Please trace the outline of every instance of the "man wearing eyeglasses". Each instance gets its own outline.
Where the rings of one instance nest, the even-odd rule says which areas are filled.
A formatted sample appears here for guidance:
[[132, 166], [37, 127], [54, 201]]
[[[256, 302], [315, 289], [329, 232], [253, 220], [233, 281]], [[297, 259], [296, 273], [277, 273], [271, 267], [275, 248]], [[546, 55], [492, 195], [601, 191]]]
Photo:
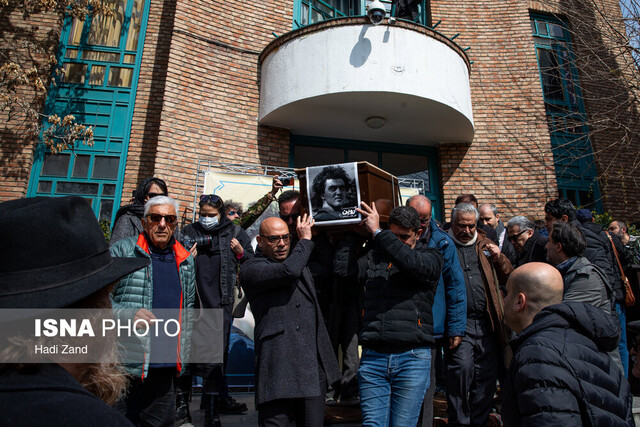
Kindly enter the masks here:
[[299, 425], [318, 427], [323, 426], [326, 388], [341, 377], [316, 296], [313, 279], [307, 266], [314, 244], [311, 240], [313, 221], [306, 215], [296, 218], [296, 230], [299, 241], [290, 254], [291, 236], [287, 225], [281, 218], [271, 217], [261, 222], [258, 245], [261, 249], [254, 258], [247, 261], [241, 266], [240, 279], [251, 306], [255, 318], [256, 390], [255, 398], [259, 416], [259, 425], [289, 425], [293, 420]]
[[[125, 276], [114, 288], [112, 294], [114, 313], [119, 317], [127, 317], [129, 312], [134, 312], [132, 322], [142, 320], [150, 323], [155, 318], [154, 309], [175, 309], [181, 322], [179, 335], [173, 339], [158, 341], [143, 338], [141, 351], [145, 352], [139, 355], [140, 364], [126, 366], [133, 378], [125, 403], [127, 416], [135, 423], [146, 425], [174, 425], [175, 397], [174, 378], [185, 373], [191, 347], [192, 317], [189, 309], [194, 307], [196, 290], [194, 257], [173, 236], [177, 222], [178, 202], [166, 196], [157, 196], [146, 202], [142, 219], [143, 233], [116, 242], [110, 249], [112, 256], [151, 259], [151, 265]], [[127, 355], [135, 361], [135, 356]]]
[[500, 287], [504, 287], [513, 268], [507, 257], [501, 253], [499, 247], [481, 230], [477, 229], [479, 213], [473, 205], [466, 203], [460, 203], [451, 211], [452, 225], [448, 233], [455, 243], [466, 286], [467, 302], [467, 318], [466, 331], [461, 344], [454, 349], [446, 350], [447, 373], [448, 411], [450, 425], [486, 425], [493, 402], [502, 350], [507, 344], [507, 332], [504, 326], [504, 317], [502, 297]]
[[517, 257], [516, 262], [516, 268], [530, 262], [546, 262], [546, 247], [547, 239], [535, 231], [535, 224], [529, 219], [523, 216], [515, 216], [508, 221], [507, 226], [507, 234], [509, 240], [515, 248]]

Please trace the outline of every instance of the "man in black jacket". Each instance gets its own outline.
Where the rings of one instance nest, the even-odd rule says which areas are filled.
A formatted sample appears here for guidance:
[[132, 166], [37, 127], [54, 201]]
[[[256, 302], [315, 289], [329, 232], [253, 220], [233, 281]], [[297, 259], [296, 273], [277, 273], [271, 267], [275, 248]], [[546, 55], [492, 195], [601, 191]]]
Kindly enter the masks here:
[[322, 427], [324, 418], [325, 395], [327, 387], [341, 377], [319, 306], [310, 272], [307, 266], [314, 244], [311, 240], [313, 221], [305, 215], [296, 219], [299, 241], [289, 256], [291, 238], [286, 222], [274, 216], [263, 221], [257, 239], [261, 252], [243, 264], [240, 273], [240, 279], [250, 303], [256, 321], [255, 332], [256, 373], [256, 404], [259, 414], [259, 425], [287, 425], [294, 420], [299, 425]]
[[362, 203], [362, 209], [357, 209], [364, 217], [363, 223], [373, 240], [373, 249], [357, 262], [359, 281], [364, 287], [363, 322], [359, 340], [363, 350], [358, 375], [363, 425], [391, 425], [416, 426], [422, 402], [429, 382], [431, 355], [430, 347], [434, 345], [432, 311], [434, 296], [443, 265], [443, 257], [436, 249], [430, 248], [418, 240], [422, 233], [418, 213], [412, 207], [398, 207], [392, 210], [389, 216], [390, 230], [382, 230], [379, 225], [379, 216], [374, 202], [370, 208], [366, 203]]
[[507, 226], [507, 237], [515, 249], [517, 254], [516, 267], [520, 266], [529, 262], [546, 262], [546, 253], [545, 246], [548, 240], [540, 235], [535, 229], [535, 224], [529, 219], [523, 216], [515, 216], [508, 221]]
[[[599, 224], [594, 223], [590, 211], [581, 209], [581, 221], [577, 220], [576, 210], [570, 200], [559, 198], [548, 202], [545, 206], [545, 219], [548, 231], [552, 230], [554, 222], [568, 222], [580, 228], [585, 237], [587, 244], [584, 256], [593, 264], [601, 268], [605, 273], [613, 290], [615, 300], [614, 307], [621, 326], [621, 331], [619, 345], [619, 350], [626, 377], [628, 373], [628, 360], [629, 356], [626, 337], [626, 324], [625, 295], [619, 271], [608, 235]], [[614, 243], [620, 243], [618, 237], [613, 237]]]
[[601, 426], [634, 425], [632, 414], [632, 397], [629, 391], [629, 385], [620, 369], [616, 366], [607, 353], [615, 349], [617, 344], [618, 326], [612, 317], [592, 305], [580, 302], [562, 302], [563, 283], [559, 272], [551, 266], [541, 263], [530, 263], [513, 271], [507, 283], [507, 294], [504, 301], [505, 321], [518, 335], [511, 343], [514, 353], [504, 386], [502, 411], [504, 426]]

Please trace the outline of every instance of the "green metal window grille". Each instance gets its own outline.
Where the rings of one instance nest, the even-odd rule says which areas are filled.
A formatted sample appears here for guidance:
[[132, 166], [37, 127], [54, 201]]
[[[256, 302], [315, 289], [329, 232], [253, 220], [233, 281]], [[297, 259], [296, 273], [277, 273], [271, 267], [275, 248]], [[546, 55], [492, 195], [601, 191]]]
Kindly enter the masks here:
[[554, 16], [538, 14], [531, 14], [531, 23], [539, 69], [541, 85], [544, 98], [547, 121], [551, 139], [555, 170], [560, 195], [569, 199], [576, 205], [598, 210], [602, 209], [592, 146], [589, 136], [589, 131], [574, 54], [571, 43], [571, 36], [566, 23]]
[[103, 0], [114, 12], [112, 16], [89, 16], [83, 21], [67, 17], [63, 26], [58, 54], [58, 60], [64, 72], [61, 76], [55, 77], [55, 83], [51, 86], [45, 106], [45, 113], [62, 116], [73, 114], [80, 123], [94, 127], [94, 146], [90, 147], [77, 143], [74, 149], [53, 155], [43, 145], [38, 143], [27, 196], [55, 196], [76, 195], [85, 198], [91, 205], [98, 218], [107, 221], [112, 220], [122, 195], [122, 185], [137, 83], [141, 60], [149, 3], [145, 0]]
[[[367, 8], [372, 0], [295, 0], [294, 9], [293, 29], [299, 28], [319, 22], [340, 17], [359, 16], [366, 15]], [[430, 6], [430, 0], [423, 0], [418, 3], [418, 15], [416, 22], [427, 27], [431, 25]], [[387, 11], [387, 16], [395, 16], [395, 7], [390, 0], [381, 0]]]

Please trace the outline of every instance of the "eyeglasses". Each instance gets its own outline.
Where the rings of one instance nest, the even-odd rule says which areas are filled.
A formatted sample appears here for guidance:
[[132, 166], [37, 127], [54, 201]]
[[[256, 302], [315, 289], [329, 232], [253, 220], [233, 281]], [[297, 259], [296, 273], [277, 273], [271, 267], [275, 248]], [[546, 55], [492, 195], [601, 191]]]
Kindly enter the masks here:
[[228, 211], [227, 216], [229, 216], [240, 215], [240, 212], [232, 210], [230, 211]]
[[157, 193], [151, 192], [146, 194], [149, 199], [160, 196], [166, 196], [166, 194], [162, 193]]
[[286, 234], [284, 235], [279, 235], [267, 236], [261, 235], [261, 237], [265, 238], [269, 243], [274, 244], [278, 243], [281, 239], [284, 243], [289, 243], [291, 239], [291, 235], [290, 234]]
[[519, 233], [508, 236], [509, 241], [514, 242], [516, 241], [518, 237], [528, 230], [524, 230]]
[[164, 219], [166, 223], [166, 224], [171, 225], [175, 224], [177, 220], [177, 216], [173, 215], [150, 214], [149, 214], [148, 213], [147, 218], [153, 223], [159, 223]]
[[288, 222], [291, 218], [291, 220], [296, 221], [297, 219], [300, 215], [299, 213], [295, 213], [295, 214], [284, 215], [280, 214], [280, 217], [283, 221]]
[[200, 196], [200, 202], [203, 203], [210, 202], [208, 203], [216, 204], [222, 201], [222, 199], [218, 196], [213, 194], [209, 195], [204, 194]]

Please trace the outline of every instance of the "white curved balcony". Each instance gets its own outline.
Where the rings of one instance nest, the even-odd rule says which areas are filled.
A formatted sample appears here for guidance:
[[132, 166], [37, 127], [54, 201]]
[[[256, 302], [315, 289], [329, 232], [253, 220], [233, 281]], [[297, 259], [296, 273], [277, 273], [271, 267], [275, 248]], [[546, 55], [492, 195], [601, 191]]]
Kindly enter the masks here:
[[370, 25], [367, 18], [357, 17], [327, 21], [283, 35], [268, 45], [260, 56], [261, 76], [259, 118], [259, 124], [290, 129], [292, 134], [425, 145], [452, 142], [472, 142], [474, 130], [470, 91], [468, 58], [458, 46], [437, 32], [415, 24], [399, 21], [394, 25]]

